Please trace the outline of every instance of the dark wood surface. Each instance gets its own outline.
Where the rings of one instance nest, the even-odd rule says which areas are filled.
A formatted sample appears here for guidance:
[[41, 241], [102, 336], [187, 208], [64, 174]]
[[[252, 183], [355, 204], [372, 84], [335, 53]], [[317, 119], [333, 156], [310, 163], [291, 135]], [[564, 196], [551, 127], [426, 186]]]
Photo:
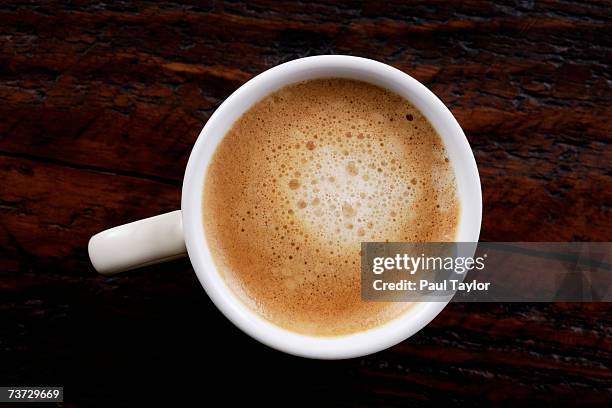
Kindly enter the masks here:
[[467, 134], [479, 166], [484, 193], [483, 241], [610, 241], [611, 233], [612, 2], [435, 2], [247, 2], [0, 2], [0, 385], [46, 384], [65, 385], [66, 406], [132, 406], [140, 402], [211, 396], [268, 401], [289, 395], [293, 404], [315, 402], [319, 405], [364, 406], [417, 406], [439, 403], [483, 405], [489, 402], [611, 405], [612, 399], [612, 318], [609, 304], [451, 304], [424, 330], [394, 348], [360, 359], [329, 362], [295, 358], [264, 347], [232, 326], [207, 298], [186, 259], [110, 278], [97, 275], [88, 262], [86, 246], [89, 236], [111, 226], [179, 208], [181, 181], [190, 150], [201, 128], [218, 105], [246, 80], [274, 65], [303, 56], [334, 53], [371, 57], [402, 69], [427, 85], [450, 107]]

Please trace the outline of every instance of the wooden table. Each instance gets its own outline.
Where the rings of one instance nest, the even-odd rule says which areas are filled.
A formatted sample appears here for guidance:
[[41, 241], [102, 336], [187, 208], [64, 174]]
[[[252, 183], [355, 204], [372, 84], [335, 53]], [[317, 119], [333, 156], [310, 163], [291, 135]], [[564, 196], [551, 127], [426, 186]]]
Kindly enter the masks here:
[[108, 406], [211, 395], [269, 401], [290, 394], [294, 404], [318, 400], [341, 406], [456, 404], [483, 405], [487, 400], [519, 403], [528, 401], [603, 404], [612, 402], [612, 318], [609, 304], [451, 304], [423, 331], [393, 348], [364, 358], [331, 362], [298, 359], [264, 347], [229, 324], [206, 296], [186, 259], [110, 278], [97, 275], [89, 263], [86, 248], [90, 235], [108, 227], [179, 208], [181, 181], [190, 150], [204, 123], [223, 100], [248, 79], [274, 65], [308, 55], [339, 53], [373, 58], [395, 66], [423, 82], [449, 106], [467, 134], [479, 166], [484, 193], [483, 241], [610, 241], [612, 229], [612, 125], [612, 2], [585, 3], [517, 1], [497, 5], [470, 0], [453, 5], [433, 0], [411, 4], [389, 1], [372, 3], [282, 2], [145, 2], [96, 4], [87, 1], [30, 3], [25, 1], [0, 3], [0, 385], [65, 385], [66, 406]]

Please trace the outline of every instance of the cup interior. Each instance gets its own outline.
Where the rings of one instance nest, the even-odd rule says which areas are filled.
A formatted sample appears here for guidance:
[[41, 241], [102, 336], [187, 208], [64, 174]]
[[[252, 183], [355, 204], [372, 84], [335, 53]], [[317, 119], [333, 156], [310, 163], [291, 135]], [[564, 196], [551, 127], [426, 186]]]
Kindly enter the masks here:
[[223, 102], [207, 122], [196, 141], [188, 162], [182, 190], [182, 205], [183, 227], [187, 249], [195, 271], [204, 289], [222, 313], [243, 331], [266, 345], [291, 354], [310, 358], [329, 359], [349, 358], [370, 354], [392, 346], [409, 337], [425, 326], [446, 306], [447, 302], [422, 302], [412, 307], [401, 316], [383, 325], [353, 334], [334, 337], [309, 336], [289, 331], [270, 322], [250, 309], [232, 292], [216, 269], [206, 242], [202, 220], [202, 198], [205, 174], [216, 147], [238, 118], [255, 103], [271, 93], [289, 84], [310, 79], [336, 77], [365, 81], [393, 91], [406, 99], [422, 112], [439, 134], [445, 146], [456, 178], [458, 195], [461, 205], [457, 242], [477, 242], [480, 232], [482, 205], [480, 181], [474, 157], [463, 131], [449, 110], [431, 91], [410, 76], [388, 65], [368, 59], [349, 56], [331, 55], [302, 58], [274, 67], [248, 81]]

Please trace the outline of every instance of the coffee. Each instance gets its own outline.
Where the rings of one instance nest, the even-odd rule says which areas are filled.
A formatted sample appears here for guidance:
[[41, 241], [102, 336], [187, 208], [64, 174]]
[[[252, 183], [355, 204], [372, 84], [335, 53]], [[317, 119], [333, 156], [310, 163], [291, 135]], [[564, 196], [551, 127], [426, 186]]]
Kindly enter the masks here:
[[460, 207], [453, 173], [441, 139], [426, 118], [410, 103], [395, 93], [365, 82], [335, 78], [311, 80], [287, 86], [256, 103], [237, 120], [216, 149], [206, 174], [203, 197], [203, 220], [206, 238], [216, 265], [230, 288], [246, 305], [273, 323], [296, 332], [312, 335], [340, 335], [362, 331], [385, 323], [404, 313], [412, 305], [398, 302], [362, 302], [360, 295], [360, 241], [454, 241], [456, 233]]

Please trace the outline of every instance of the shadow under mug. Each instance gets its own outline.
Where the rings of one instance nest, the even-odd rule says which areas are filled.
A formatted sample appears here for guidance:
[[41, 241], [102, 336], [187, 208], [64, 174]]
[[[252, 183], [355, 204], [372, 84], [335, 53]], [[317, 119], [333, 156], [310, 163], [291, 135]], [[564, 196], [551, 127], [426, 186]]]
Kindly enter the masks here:
[[482, 211], [481, 187], [476, 163], [467, 139], [453, 115], [433, 93], [412, 77], [388, 65], [372, 60], [358, 57], [337, 55], [322, 55], [294, 60], [269, 69], [248, 81], [223, 102], [210, 118], [199, 135], [189, 158], [182, 187], [181, 210], [137, 221], [100, 232], [90, 239], [88, 247], [91, 262], [99, 273], [109, 275], [181, 257], [187, 254], [205, 291], [222, 313], [243, 331], [264, 344], [287, 353], [308, 358], [331, 359], [351, 358], [369, 354], [388, 348], [415, 334], [437, 316], [447, 304], [446, 302], [419, 302], [397, 318], [383, 325], [349, 335], [324, 337], [303, 335], [277, 326], [247, 307], [229, 288], [217, 270], [206, 242], [202, 217], [203, 184], [208, 165], [218, 144], [239, 117], [254, 104], [269, 94], [291, 83], [318, 78], [340, 77], [364, 81], [390, 90], [405, 98], [424, 114], [440, 136], [445, 146], [456, 180], [461, 207], [456, 242], [477, 242], [479, 237]]

